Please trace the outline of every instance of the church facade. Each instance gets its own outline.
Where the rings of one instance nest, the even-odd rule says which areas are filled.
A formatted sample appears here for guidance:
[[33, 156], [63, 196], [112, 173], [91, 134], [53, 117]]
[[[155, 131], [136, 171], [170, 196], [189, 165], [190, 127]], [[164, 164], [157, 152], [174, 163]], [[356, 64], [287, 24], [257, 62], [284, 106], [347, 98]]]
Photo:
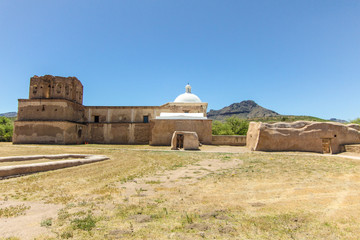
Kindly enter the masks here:
[[171, 137], [174, 131], [192, 131], [198, 134], [200, 142], [204, 144], [212, 144], [212, 121], [206, 118], [208, 104], [203, 102], [195, 95], [191, 93], [191, 87], [187, 84], [185, 93], [178, 96], [174, 102], [170, 102], [160, 106], [83, 106], [83, 84], [75, 77], [63, 77], [46, 75], [41, 77], [35, 76], [30, 79], [29, 99], [18, 99], [18, 119], [14, 124], [13, 144], [79, 144], [88, 143], [111, 144], [136, 144], [171, 145]]

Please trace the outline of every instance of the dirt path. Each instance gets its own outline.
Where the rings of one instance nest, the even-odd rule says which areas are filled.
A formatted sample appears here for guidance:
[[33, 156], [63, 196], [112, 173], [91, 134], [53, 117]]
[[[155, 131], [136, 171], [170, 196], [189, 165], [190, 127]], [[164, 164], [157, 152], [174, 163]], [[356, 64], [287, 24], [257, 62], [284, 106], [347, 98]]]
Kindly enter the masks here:
[[341, 209], [346, 198], [349, 194], [351, 192], [352, 192], [350, 187], [351, 183], [351, 177], [353, 177], [353, 174], [347, 174], [343, 176], [342, 179], [344, 190], [336, 193], [336, 197], [335, 200], [331, 203], [327, 210], [326, 216], [330, 217], [331, 216]]
[[132, 197], [141, 197], [154, 195], [157, 189], [171, 188], [180, 186], [185, 185], [193, 184], [197, 182], [202, 178], [212, 173], [230, 169], [235, 167], [244, 162], [238, 159], [228, 160], [209, 159], [198, 162], [196, 165], [190, 165], [158, 173], [153, 176], [146, 177], [142, 178], [137, 178], [125, 183], [119, 184], [118, 187], [124, 190], [122, 194], [123, 200], [127, 202], [131, 202], [137, 200]]

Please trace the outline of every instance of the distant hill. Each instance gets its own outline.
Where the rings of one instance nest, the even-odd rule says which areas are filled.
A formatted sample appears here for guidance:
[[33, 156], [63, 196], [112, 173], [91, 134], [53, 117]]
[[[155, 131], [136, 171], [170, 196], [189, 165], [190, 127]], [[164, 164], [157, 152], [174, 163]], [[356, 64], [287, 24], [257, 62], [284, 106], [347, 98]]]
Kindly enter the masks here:
[[0, 116], [9, 117], [7, 118], [12, 118], [17, 117], [17, 112], [9, 112], [5, 113], [1, 113]]
[[340, 119], [334, 118], [330, 118], [330, 122], [331, 121], [342, 123], [348, 123], [348, 121]]
[[220, 120], [220, 121], [233, 116], [240, 118], [247, 119], [263, 118], [280, 116], [279, 114], [274, 111], [264, 108], [259, 105], [253, 101], [251, 100], [246, 100], [248, 101], [243, 101], [239, 103], [234, 103], [230, 105], [219, 110], [213, 110], [211, 109], [207, 114], [208, 118], [211, 119], [216, 120]]
[[252, 121], [267, 122], [271, 123], [278, 122], [286, 122], [305, 121], [310, 121], [323, 122], [327, 122], [330, 120], [327, 120], [315, 117], [309, 116], [299, 115], [301, 116], [291, 115], [277, 115], [279, 116], [267, 117], [253, 118], [249, 118], [246, 120]]

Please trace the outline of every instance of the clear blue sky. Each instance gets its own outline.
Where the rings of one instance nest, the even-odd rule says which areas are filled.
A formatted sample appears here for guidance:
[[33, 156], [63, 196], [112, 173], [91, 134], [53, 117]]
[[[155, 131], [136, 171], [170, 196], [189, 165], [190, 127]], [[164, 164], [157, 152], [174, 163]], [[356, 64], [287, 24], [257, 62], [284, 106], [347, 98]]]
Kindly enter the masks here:
[[328, 119], [334, 117], [347, 120], [360, 117], [360, 0], [308, 0], [243, 0], [142, 0], [115, 1], [45, 0], [0, 0], [0, 112], [17, 111], [17, 98], [28, 98], [29, 79], [34, 75], [76, 76], [84, 85], [84, 104], [104, 106], [141, 105], [160, 105], [174, 100], [176, 96], [184, 92], [185, 85], [189, 82], [194, 93], [209, 104], [209, 109], [219, 109], [232, 103], [250, 99], [281, 114], [296, 115], [310, 115]]

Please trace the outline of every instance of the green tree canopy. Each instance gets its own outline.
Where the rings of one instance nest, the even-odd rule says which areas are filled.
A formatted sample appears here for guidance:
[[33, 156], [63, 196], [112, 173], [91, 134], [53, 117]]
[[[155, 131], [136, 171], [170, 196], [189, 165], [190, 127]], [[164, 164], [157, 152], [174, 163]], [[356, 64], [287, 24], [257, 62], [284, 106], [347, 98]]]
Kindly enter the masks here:
[[353, 123], [360, 124], [360, 118], [357, 118], [353, 120], [350, 122]]
[[225, 122], [215, 121], [213, 121], [212, 128], [212, 134], [215, 135], [246, 135], [248, 130], [249, 122], [246, 120], [235, 117], [230, 117], [225, 120]]
[[8, 141], [12, 141], [13, 129], [13, 123], [9, 118], [5, 117], [0, 117], [0, 141], [4, 142], [5, 141], [10, 142]]

